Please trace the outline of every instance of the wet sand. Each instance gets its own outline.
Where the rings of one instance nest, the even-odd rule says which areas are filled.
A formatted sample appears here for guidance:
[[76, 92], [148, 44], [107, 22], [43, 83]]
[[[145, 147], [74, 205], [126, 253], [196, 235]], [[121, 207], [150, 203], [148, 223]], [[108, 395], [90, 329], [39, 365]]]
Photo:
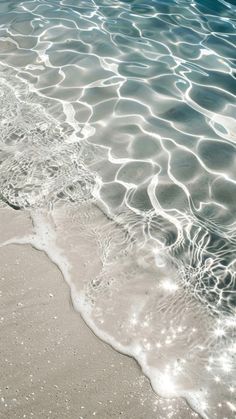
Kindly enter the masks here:
[[[48, 259], [47, 255], [29, 245], [19, 245], [11, 244], [0, 248], [1, 319], [0, 366], [1, 370], [0, 389], [0, 410], [1, 418], [8, 419], [19, 418], [86, 419], [96, 417], [100, 419], [113, 418], [140, 419], [146, 418], [151, 419], [173, 418], [184, 419], [198, 417], [187, 405], [184, 400], [168, 400], [156, 396], [152, 390], [149, 382], [134, 360], [117, 352], [97, 338], [87, 326], [72, 306], [69, 291], [58, 268]], [[0, 224], [1, 242], [25, 234], [29, 234], [32, 230], [31, 220], [27, 213], [6, 209], [0, 209], [1, 220]]]

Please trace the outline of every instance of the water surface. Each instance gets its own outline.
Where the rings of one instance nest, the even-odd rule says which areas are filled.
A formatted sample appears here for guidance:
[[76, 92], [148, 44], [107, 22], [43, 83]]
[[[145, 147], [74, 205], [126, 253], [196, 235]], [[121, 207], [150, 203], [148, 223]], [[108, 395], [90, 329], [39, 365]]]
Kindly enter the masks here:
[[124, 230], [119, 234], [113, 225], [108, 235], [110, 245], [101, 240], [105, 248], [102, 272], [86, 290], [87, 305], [91, 304], [90, 317], [94, 328], [117, 348], [135, 357], [149, 377], [155, 390], [165, 396], [183, 395], [204, 417], [215, 418], [235, 418], [236, 290], [235, 278], [236, 208], [236, 100], [235, 1], [191, 0], [113, 1], [34, 0], [30, 1], [1, 1], [0, 6], [0, 142], [0, 192], [2, 201], [16, 209], [52, 207], [62, 202], [69, 208], [92, 201], [101, 207], [106, 215]]

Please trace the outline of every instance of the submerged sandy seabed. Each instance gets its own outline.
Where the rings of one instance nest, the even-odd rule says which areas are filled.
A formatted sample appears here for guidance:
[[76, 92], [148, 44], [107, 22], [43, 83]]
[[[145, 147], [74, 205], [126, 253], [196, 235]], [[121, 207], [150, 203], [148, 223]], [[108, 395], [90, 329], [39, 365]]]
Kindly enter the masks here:
[[[2, 418], [61, 418], [81, 419], [96, 417], [100, 419], [121, 417], [129, 419], [156, 418], [161, 419], [174, 417], [186, 419], [199, 416], [187, 406], [183, 399], [171, 400], [160, 398], [153, 392], [149, 383], [134, 360], [117, 352], [97, 338], [86, 325], [78, 313], [74, 310], [70, 301], [69, 289], [65, 283], [59, 270], [49, 259], [45, 253], [38, 251], [29, 245], [11, 244], [0, 248], [1, 313], [1, 358], [0, 362], [1, 374], [1, 399], [0, 410]], [[1, 208], [1, 242], [33, 232], [29, 213]]]

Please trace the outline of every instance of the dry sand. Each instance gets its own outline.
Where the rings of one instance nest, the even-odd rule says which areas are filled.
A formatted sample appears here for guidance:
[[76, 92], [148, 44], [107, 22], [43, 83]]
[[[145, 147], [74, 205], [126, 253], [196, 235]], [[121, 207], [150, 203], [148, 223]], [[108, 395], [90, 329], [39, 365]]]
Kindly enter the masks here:
[[[0, 416], [4, 419], [22, 418], [81, 419], [99, 418], [154, 419], [170, 418], [187, 419], [199, 417], [187, 405], [184, 400], [168, 400], [156, 396], [152, 390], [148, 380], [143, 374], [134, 360], [117, 352], [97, 338], [86, 325], [79, 314], [75, 312], [70, 301], [69, 290], [58, 269], [43, 252], [38, 251], [28, 245], [15, 245], [11, 244], [0, 248], [0, 268], [1, 312], [0, 316], [1, 332], [0, 351], [1, 355], [0, 362], [1, 373], [0, 382]], [[27, 213], [6, 209], [0, 209], [0, 234], [1, 242], [32, 231], [31, 221]]]

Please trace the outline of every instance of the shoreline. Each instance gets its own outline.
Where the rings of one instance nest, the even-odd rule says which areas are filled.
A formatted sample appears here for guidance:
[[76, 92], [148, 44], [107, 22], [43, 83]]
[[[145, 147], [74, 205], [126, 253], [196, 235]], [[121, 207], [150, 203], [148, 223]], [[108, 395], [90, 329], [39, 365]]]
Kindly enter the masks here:
[[[183, 399], [162, 399], [154, 393], [148, 380], [144, 375], [134, 359], [119, 353], [96, 337], [72, 306], [68, 288], [58, 269], [45, 254], [29, 245], [11, 244], [0, 248], [1, 284], [3, 310], [1, 320], [2, 333], [1, 346], [1, 368], [2, 374], [0, 411], [4, 419], [23, 418], [61, 418], [82, 419], [96, 417], [100, 419], [112, 418], [141, 419], [145, 417], [152, 419], [168, 418], [171, 410], [172, 417], [186, 419], [200, 417], [191, 410]], [[29, 234], [32, 227], [27, 212], [20, 212], [2, 208], [1, 239], [9, 240], [24, 233]]]

